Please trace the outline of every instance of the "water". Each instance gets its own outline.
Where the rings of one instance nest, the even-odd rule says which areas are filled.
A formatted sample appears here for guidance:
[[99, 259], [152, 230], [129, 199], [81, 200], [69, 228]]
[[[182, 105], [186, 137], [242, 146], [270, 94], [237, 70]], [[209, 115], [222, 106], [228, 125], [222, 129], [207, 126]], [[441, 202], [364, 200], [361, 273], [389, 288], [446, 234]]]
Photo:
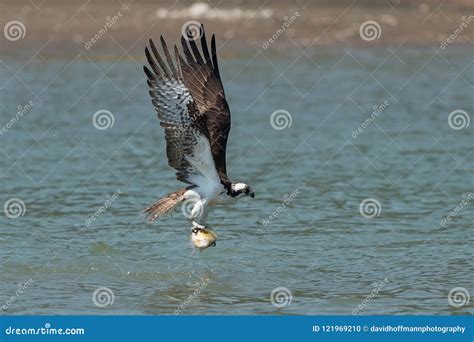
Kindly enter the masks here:
[[[223, 59], [221, 68], [233, 117], [228, 153], [229, 177], [249, 183], [257, 193], [255, 199], [244, 199], [234, 206], [213, 209], [208, 222], [219, 234], [217, 246], [199, 254], [189, 246], [189, 226], [180, 211], [153, 224], [147, 223], [139, 212], [161, 196], [182, 186], [174, 180], [174, 172], [165, 164], [163, 136], [148, 97], [141, 65], [129, 60], [99, 62], [80, 57], [70, 60], [32, 58], [25, 66], [26, 59], [4, 58], [0, 64], [2, 126], [6, 125], [17, 111], [17, 106], [33, 101], [33, 107], [1, 136], [1, 204], [14, 197], [24, 201], [27, 211], [19, 218], [0, 217], [0, 302], [9, 314], [348, 314], [358, 310], [359, 314], [473, 314], [472, 305], [456, 308], [448, 304], [448, 292], [459, 286], [473, 294], [472, 203], [463, 206], [443, 228], [441, 222], [473, 189], [473, 125], [457, 131], [448, 126], [448, 113], [459, 108], [473, 115], [473, 85], [472, 48], [449, 48], [437, 55], [433, 49], [400, 48], [393, 55], [388, 49], [319, 49], [300, 56], [298, 51], [276, 54], [266, 51], [254, 58], [254, 50]], [[92, 124], [92, 115], [103, 108], [114, 114], [114, 126], [98, 131]], [[282, 130], [271, 128], [271, 113], [282, 108], [291, 114], [291, 126]], [[281, 307], [271, 305], [270, 293], [281, 286], [291, 291], [291, 304]], [[92, 298], [95, 290], [105, 286], [113, 292], [113, 303], [103, 308], [95, 305]], [[376, 218], [362, 217], [359, 204], [370, 197], [380, 204]], [[387, 102], [384, 109], [354, 138], [352, 133], [370, 117], [374, 107]], [[109, 200], [107, 207], [89, 226], [85, 222]], [[32, 283], [17, 295], [18, 286], [31, 279]], [[261, 223], [275, 213], [268, 225]], [[110, 304], [112, 296], [100, 298]]]

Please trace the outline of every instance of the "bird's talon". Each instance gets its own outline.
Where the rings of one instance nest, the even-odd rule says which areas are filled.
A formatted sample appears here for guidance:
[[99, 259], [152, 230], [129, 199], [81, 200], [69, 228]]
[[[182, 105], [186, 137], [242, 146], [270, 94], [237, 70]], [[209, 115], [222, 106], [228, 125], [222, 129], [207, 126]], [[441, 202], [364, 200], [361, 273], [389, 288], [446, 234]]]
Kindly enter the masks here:
[[192, 233], [194, 234], [196, 234], [203, 229], [200, 228], [192, 228]]
[[203, 225], [201, 225], [194, 221], [192, 222], [193, 224], [192, 231], [193, 233], [197, 233], [199, 231], [204, 230], [207, 228]]

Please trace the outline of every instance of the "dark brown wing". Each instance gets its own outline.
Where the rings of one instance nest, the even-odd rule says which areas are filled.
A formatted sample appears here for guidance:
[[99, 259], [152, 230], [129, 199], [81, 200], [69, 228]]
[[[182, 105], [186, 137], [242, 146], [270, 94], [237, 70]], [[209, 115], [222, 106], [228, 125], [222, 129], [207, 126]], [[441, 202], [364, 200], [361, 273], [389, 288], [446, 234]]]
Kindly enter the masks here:
[[[208, 174], [214, 173], [218, 182], [212, 155], [210, 151], [209, 132], [199, 111], [197, 105], [188, 89], [182, 81], [182, 75], [179, 66], [175, 66], [165, 42], [161, 36], [161, 42], [166, 62], [161, 57], [153, 42], [149, 41], [152, 54], [147, 47], [145, 51], [151, 70], [145, 66], [144, 70], [148, 78], [149, 93], [160, 120], [160, 124], [165, 130], [167, 154], [169, 165], [177, 170], [177, 179], [186, 183], [202, 186], [202, 180], [211, 178]], [[175, 57], [178, 61], [178, 52], [175, 46]]]
[[188, 28], [187, 35], [181, 38], [181, 42], [184, 54], [185, 60], [180, 56], [180, 61], [183, 77], [183, 82], [189, 90], [194, 100], [199, 111], [204, 117], [204, 121], [209, 133], [212, 154], [218, 174], [222, 181], [228, 182], [226, 167], [226, 147], [231, 124], [230, 110], [226, 100], [218, 66], [215, 39], [215, 35], [212, 36], [211, 43], [211, 54], [209, 51], [203, 25], [201, 25], [200, 38], [201, 52]]

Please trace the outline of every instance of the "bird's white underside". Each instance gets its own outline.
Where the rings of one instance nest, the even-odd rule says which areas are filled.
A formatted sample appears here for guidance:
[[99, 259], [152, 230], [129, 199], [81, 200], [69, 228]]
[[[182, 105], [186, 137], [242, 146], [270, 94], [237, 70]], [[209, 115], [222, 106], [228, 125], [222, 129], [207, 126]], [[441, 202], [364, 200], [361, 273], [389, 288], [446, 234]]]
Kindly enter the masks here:
[[184, 156], [191, 165], [195, 171], [189, 177], [190, 181], [198, 187], [188, 190], [185, 194], [185, 199], [192, 199], [196, 201], [192, 210], [190, 219], [204, 226], [211, 206], [225, 202], [227, 196], [223, 196], [225, 190], [221, 183], [215, 167], [208, 139], [203, 135], [197, 136], [197, 142], [193, 150], [193, 154]]

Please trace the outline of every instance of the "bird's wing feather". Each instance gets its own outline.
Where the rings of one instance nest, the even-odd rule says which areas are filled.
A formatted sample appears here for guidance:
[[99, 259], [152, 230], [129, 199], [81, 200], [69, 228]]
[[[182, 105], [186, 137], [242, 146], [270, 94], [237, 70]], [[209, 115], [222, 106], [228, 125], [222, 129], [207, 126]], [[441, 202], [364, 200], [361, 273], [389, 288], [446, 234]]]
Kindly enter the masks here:
[[[148, 79], [149, 93], [160, 120], [160, 124], [165, 130], [167, 156], [169, 165], [176, 169], [177, 179], [186, 183], [196, 185], [203, 189], [209, 188], [209, 191], [215, 191], [216, 187], [221, 185], [216, 169], [209, 141], [209, 132], [193, 98], [189, 90], [183, 82], [181, 70], [179, 64], [175, 66], [165, 42], [161, 36], [161, 42], [166, 62], [161, 57], [153, 42], [150, 40], [151, 53], [147, 47], [145, 51], [151, 70], [145, 66], [144, 70]], [[178, 61], [178, 54], [175, 46], [175, 57]]]
[[229, 107], [225, 97], [224, 90], [219, 71], [217, 60], [215, 37], [213, 34], [211, 41], [211, 52], [209, 52], [203, 25], [201, 25], [200, 39], [201, 51], [199, 49], [189, 30], [186, 37], [181, 37], [181, 43], [183, 50], [184, 58], [180, 57], [180, 64], [183, 76], [183, 82], [189, 90], [193, 98], [200, 113], [203, 115], [205, 124], [208, 129], [212, 155], [219, 175], [222, 181], [228, 181], [226, 166], [226, 147], [231, 124], [231, 119]]

